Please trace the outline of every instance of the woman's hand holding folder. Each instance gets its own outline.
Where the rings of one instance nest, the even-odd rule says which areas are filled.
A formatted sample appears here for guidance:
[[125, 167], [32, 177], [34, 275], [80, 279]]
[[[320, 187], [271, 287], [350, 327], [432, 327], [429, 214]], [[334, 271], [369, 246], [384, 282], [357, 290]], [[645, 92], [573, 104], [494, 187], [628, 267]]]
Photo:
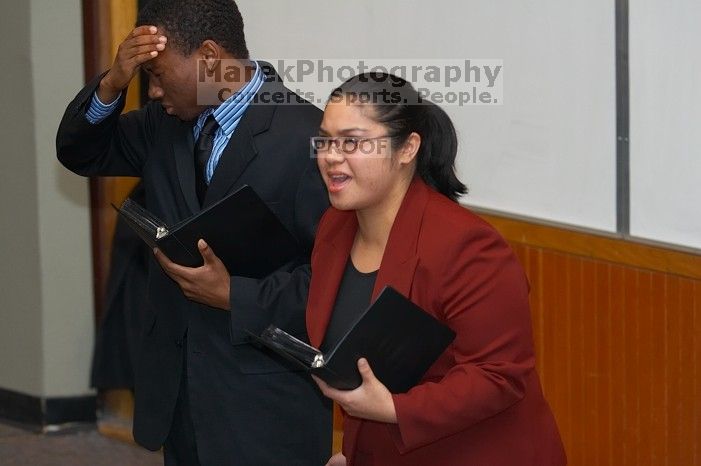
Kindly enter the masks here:
[[312, 376], [324, 395], [338, 403], [348, 415], [360, 418], [389, 423], [397, 423], [396, 413], [392, 396], [390, 392], [375, 376], [366, 358], [360, 358], [358, 362], [358, 369], [362, 378], [362, 384], [354, 390], [339, 390], [332, 387], [316, 376]]
[[337, 453], [329, 459], [325, 466], [346, 466], [347, 462], [345, 456], [341, 453]]

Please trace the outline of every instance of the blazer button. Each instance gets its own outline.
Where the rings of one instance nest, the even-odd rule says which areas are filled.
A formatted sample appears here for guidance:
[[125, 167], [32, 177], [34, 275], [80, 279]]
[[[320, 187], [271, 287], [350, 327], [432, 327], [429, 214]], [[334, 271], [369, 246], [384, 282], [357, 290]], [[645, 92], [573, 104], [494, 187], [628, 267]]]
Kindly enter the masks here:
[[181, 348], [183, 347], [183, 340], [181, 339], [175, 339], [175, 343], [176, 347]]

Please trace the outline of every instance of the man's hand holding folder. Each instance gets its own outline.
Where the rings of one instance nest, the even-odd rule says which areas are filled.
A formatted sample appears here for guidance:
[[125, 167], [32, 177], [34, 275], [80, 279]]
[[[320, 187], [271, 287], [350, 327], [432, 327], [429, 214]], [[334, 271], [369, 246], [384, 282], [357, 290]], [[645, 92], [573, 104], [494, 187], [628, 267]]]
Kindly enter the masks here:
[[230, 276], [261, 278], [273, 272], [298, 254], [298, 245], [295, 239], [260, 197], [248, 186], [244, 186], [190, 217], [172, 225], [168, 225], [158, 217], [130, 199], [126, 200], [120, 208], [114, 207], [128, 224], [154, 251], [155, 256], [165, 273], [179, 285], [186, 297], [193, 301], [224, 310], [230, 310]]
[[179, 265], [173, 262], [157, 248], [154, 248], [154, 255], [166, 274], [178, 284], [186, 297], [193, 301], [223, 310], [230, 310], [230, 275], [225, 266], [203, 239], [199, 239], [197, 245], [204, 263], [201, 267], [187, 267]]

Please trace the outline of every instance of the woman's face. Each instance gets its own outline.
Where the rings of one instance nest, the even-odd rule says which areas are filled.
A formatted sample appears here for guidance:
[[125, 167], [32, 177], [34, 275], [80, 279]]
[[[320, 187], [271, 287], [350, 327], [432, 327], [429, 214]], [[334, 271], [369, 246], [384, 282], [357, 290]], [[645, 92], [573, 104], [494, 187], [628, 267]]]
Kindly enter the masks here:
[[393, 157], [391, 143], [386, 127], [371, 118], [373, 111], [372, 106], [339, 101], [327, 103], [320, 129], [321, 140], [316, 141], [317, 162], [322, 176], [328, 190], [331, 206], [341, 210], [362, 210], [382, 206], [402, 189], [401, 177], [406, 177], [407, 165]]

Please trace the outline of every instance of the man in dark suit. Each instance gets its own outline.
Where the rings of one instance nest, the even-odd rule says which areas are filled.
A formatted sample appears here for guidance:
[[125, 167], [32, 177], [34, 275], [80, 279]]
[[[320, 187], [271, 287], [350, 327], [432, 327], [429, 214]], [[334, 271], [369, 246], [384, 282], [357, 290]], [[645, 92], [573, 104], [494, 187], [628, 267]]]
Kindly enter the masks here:
[[[196, 269], [176, 266], [160, 253], [150, 260], [147, 287], [147, 316], [135, 383], [134, 435], [138, 443], [154, 451], [163, 445], [166, 465], [321, 466], [329, 456], [331, 440], [331, 411], [308, 376], [250, 345], [245, 331], [259, 332], [270, 323], [306, 338], [304, 316], [310, 274], [309, 257], [317, 222], [328, 203], [325, 189], [309, 150], [309, 137], [317, 132], [322, 112], [284, 87], [271, 65], [249, 61], [240, 13], [232, 0], [152, 0], [140, 11], [137, 26], [120, 46], [112, 68], [88, 84], [69, 105], [58, 130], [57, 147], [60, 162], [82, 176], [106, 175], [141, 176], [148, 210], [170, 225], [189, 217], [245, 184], [251, 185], [302, 245], [303, 253], [295, 260], [262, 280], [231, 275], [204, 241], [199, 244], [205, 265]], [[140, 67], [149, 74], [149, 102], [144, 108], [120, 116], [127, 86]], [[217, 106], [201, 96], [222, 95], [211, 78], [226, 61], [228, 99]], [[221, 218], [221, 222], [236, 222], [235, 218]], [[200, 160], [205, 148], [209, 156]]]

